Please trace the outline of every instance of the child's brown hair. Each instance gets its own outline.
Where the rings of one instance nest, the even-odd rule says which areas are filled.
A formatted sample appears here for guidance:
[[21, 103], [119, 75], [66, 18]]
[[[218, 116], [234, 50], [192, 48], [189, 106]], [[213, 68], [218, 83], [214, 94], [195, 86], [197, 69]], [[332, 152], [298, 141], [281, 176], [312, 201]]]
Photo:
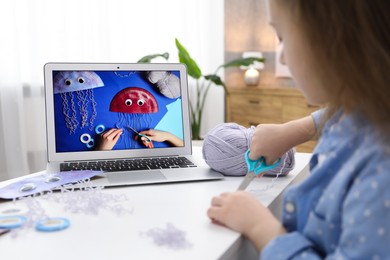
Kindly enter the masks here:
[[390, 17], [388, 13], [390, 9], [390, 1], [382, 0], [277, 0], [284, 6], [291, 10], [292, 17], [296, 20], [308, 42], [309, 53], [315, 57], [314, 66], [327, 92], [332, 98], [328, 104], [331, 112], [337, 110], [342, 107], [347, 112], [358, 108], [368, 119], [377, 124], [387, 131], [390, 123]]

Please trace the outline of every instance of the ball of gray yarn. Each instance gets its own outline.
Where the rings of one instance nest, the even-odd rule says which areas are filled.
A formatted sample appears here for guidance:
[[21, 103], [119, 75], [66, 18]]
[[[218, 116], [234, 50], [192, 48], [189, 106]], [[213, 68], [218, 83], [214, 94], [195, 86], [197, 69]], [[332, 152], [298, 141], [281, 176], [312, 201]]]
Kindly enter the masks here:
[[[203, 157], [206, 163], [213, 169], [225, 175], [232, 176], [243, 176], [249, 171], [245, 161], [245, 153], [249, 148], [250, 142], [255, 129], [255, 127], [246, 128], [235, 123], [224, 123], [218, 125], [208, 132], [204, 138], [202, 150]], [[280, 165], [274, 169], [266, 172], [264, 176], [275, 176], [281, 174], [278, 176], [285, 176], [294, 168], [295, 160], [294, 156], [295, 152], [294, 148], [288, 151], [287, 153], [282, 156]]]

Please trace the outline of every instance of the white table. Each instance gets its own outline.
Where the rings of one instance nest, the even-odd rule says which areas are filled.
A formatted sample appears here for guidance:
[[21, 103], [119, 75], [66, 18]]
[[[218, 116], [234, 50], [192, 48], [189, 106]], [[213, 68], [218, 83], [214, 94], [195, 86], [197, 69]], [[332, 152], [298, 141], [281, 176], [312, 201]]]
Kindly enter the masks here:
[[[37, 197], [35, 199], [50, 217], [67, 217], [71, 222], [71, 226], [67, 229], [62, 231], [47, 233], [37, 231], [33, 228], [26, 228], [21, 230], [14, 236], [10, 233], [0, 236], [0, 258], [9, 260], [14, 259], [54, 259], [58, 260], [81, 259], [181, 259], [258, 259], [257, 254], [251, 244], [238, 233], [221, 226], [212, 224], [206, 214], [212, 197], [223, 192], [236, 190], [243, 177], [227, 177], [223, 180], [140, 186], [104, 189], [100, 192], [106, 196], [124, 194], [129, 199], [120, 205], [135, 210], [130, 214], [117, 215], [112, 211], [100, 209], [98, 215], [88, 215], [84, 213], [71, 213], [64, 210], [64, 204]], [[278, 178], [272, 187], [265, 191], [255, 193], [257, 198], [277, 213], [282, 192], [291, 184], [300, 180], [306, 176], [310, 154], [296, 153], [296, 168], [286, 177]], [[167, 223], [172, 223], [174, 227], [185, 232], [187, 241], [191, 243], [190, 247], [177, 250], [164, 246], [159, 246], [154, 243], [151, 237], [145, 236], [145, 232], [154, 228], [166, 228]], [[24, 210], [28, 209], [24, 201], [0, 201], [0, 213], [7, 209], [17, 208]], [[272, 178], [262, 178], [253, 181], [247, 190], [261, 190], [271, 184]], [[194, 153], [201, 158], [201, 147], [194, 147]]]

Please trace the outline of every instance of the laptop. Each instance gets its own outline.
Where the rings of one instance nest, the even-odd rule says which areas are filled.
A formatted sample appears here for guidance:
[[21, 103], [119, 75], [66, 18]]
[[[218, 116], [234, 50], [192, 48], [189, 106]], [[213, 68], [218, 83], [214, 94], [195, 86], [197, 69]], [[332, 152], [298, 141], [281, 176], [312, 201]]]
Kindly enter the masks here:
[[192, 155], [192, 149], [186, 65], [169, 63], [157, 64], [69, 63], [47, 63], [44, 67], [47, 140], [47, 172], [66, 173], [73, 170], [99, 170], [103, 172], [92, 179], [92, 185], [103, 186], [119, 186], [189, 181], [220, 180], [223, 175], [211, 169], [198, 158]]

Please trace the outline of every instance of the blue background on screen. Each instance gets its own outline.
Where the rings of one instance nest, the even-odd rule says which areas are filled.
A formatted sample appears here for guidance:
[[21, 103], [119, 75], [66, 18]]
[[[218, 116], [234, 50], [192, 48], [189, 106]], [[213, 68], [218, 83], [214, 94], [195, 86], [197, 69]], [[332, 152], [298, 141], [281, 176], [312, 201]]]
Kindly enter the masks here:
[[[54, 94], [56, 148], [57, 152], [86, 151], [94, 150], [98, 144], [100, 137], [95, 131], [96, 125], [104, 125], [106, 131], [112, 128], [116, 128], [116, 125], [119, 120], [119, 113], [109, 111], [111, 100], [118, 92], [125, 88], [132, 87], [136, 87], [144, 89], [150, 92], [155, 98], [158, 104], [158, 112], [141, 116], [151, 118], [150, 128], [154, 128], [170, 132], [183, 139], [183, 129], [181, 105], [181, 97], [175, 98], [168, 98], [161, 94], [155, 86], [147, 81], [144, 76], [144, 72], [127, 72], [93, 71], [100, 77], [104, 84], [103, 87], [93, 88], [93, 93], [96, 104], [96, 117], [94, 121], [92, 130], [89, 129], [89, 125], [81, 129], [81, 121], [79, 108], [77, 104], [78, 100], [77, 95], [73, 92], [73, 97], [77, 114], [77, 120], [79, 124], [74, 134], [66, 127], [65, 116], [63, 110], [63, 102], [61, 94]], [[124, 149], [130, 149], [126, 143], [125, 138], [133, 138], [134, 134], [123, 130], [124, 133], [113, 148], [113, 150]], [[85, 144], [80, 141], [80, 136], [85, 133], [90, 135], [95, 141], [95, 147], [89, 148]], [[153, 142], [155, 148], [171, 146], [166, 142]], [[148, 149], [139, 142], [133, 142], [137, 149], [143, 148]], [[88, 110], [88, 121], [91, 114], [91, 100], [89, 99]], [[180, 78], [179, 71], [172, 71], [170, 72]], [[139, 132], [147, 129], [135, 129]], [[57, 72], [53, 72], [53, 77], [55, 76]], [[67, 102], [70, 107], [69, 97]], [[169, 109], [168, 113], [167, 105]]]

